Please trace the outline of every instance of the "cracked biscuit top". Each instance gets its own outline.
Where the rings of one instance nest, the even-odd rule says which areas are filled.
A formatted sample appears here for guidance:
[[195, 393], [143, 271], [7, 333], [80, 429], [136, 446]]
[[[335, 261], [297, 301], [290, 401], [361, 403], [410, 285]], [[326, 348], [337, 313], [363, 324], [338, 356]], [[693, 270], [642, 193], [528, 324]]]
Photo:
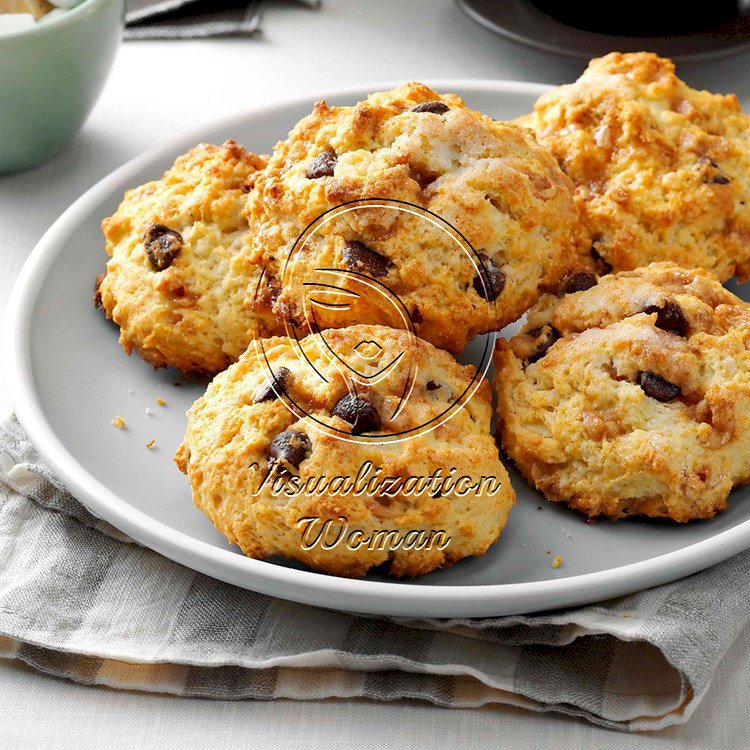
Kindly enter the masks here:
[[656, 261], [672, 261], [686, 268], [700, 267], [711, 271], [722, 281], [736, 275], [742, 279], [750, 277], [750, 117], [743, 114], [736, 96], [693, 90], [676, 76], [673, 62], [650, 53], [612, 54], [591, 61], [583, 75], [573, 84], [558, 87], [540, 97], [532, 114], [519, 120], [533, 129], [539, 142], [550, 150], [576, 186], [576, 198], [592, 239], [594, 254], [611, 271], [629, 270]]
[[277, 332], [269, 304], [254, 308], [254, 296], [262, 270], [250, 261], [245, 251], [249, 230], [243, 211], [245, 200], [267, 159], [246, 151], [232, 140], [220, 146], [200, 144], [178, 159], [162, 178], [128, 191], [116, 212], [102, 222], [106, 251], [110, 256], [105, 275], [99, 279], [95, 302], [121, 327], [120, 341], [129, 354], [133, 349], [154, 366], [172, 365], [185, 372], [208, 374], [222, 370], [245, 350], [256, 331]]
[[[391, 91], [374, 94], [355, 106], [335, 107], [320, 101], [278, 146], [249, 199], [249, 219], [256, 231], [255, 250], [270, 267], [282, 287], [273, 307], [279, 317], [324, 328], [370, 322], [401, 327], [398, 317], [409, 314], [420, 337], [456, 353], [477, 333], [498, 329], [521, 316], [543, 291], [555, 290], [562, 279], [579, 261], [578, 217], [571, 184], [552, 157], [522, 128], [493, 120], [469, 109], [456, 95], [441, 95], [416, 82]], [[310, 282], [330, 280], [333, 272], [337, 288], [357, 292], [346, 296], [347, 305], [309, 305]], [[330, 209], [354, 201], [375, 200], [375, 207], [339, 213], [326, 223], [316, 225], [302, 247], [292, 248], [305, 229]], [[357, 279], [371, 278], [374, 298], [364, 293]], [[398, 304], [382, 303], [382, 293], [398, 299]]]
[[[297, 342], [284, 337], [257, 340], [232, 367], [217, 376], [189, 411], [187, 433], [175, 460], [189, 478], [195, 503], [230, 541], [239, 545], [248, 556], [258, 558], [279, 554], [304, 562], [312, 568], [340, 575], [362, 576], [372, 567], [385, 565], [392, 576], [416, 576], [452, 564], [463, 557], [483, 554], [499, 536], [515, 496], [490, 430], [491, 410], [490, 386], [469, 366], [461, 366], [448, 354], [404, 331], [364, 325], [326, 330]], [[345, 544], [305, 547], [299, 520], [311, 517], [369, 539], [379, 530], [443, 532], [450, 540], [444, 548], [416, 549], [348, 548]], [[489, 477], [494, 485], [467, 492], [447, 484], [424, 491], [407, 483], [436, 473], [479, 481]], [[368, 464], [372, 467], [367, 477], [394, 477], [405, 484], [385, 493], [383, 483], [360, 490], [325, 484], [336, 477], [355, 478]], [[272, 484], [263, 480], [270, 470], [293, 494], [275, 494]]]
[[750, 480], [750, 306], [722, 287], [713, 276], [702, 270], [688, 271], [670, 263], [658, 263], [636, 270], [603, 277], [595, 286], [559, 297], [547, 296], [533, 309], [520, 333], [509, 340], [500, 339], [495, 352], [498, 431], [504, 448], [527, 480], [550, 500], [562, 502], [592, 517], [620, 518], [632, 515], [663, 516], [679, 521], [710, 517], [726, 508], [729, 490]]

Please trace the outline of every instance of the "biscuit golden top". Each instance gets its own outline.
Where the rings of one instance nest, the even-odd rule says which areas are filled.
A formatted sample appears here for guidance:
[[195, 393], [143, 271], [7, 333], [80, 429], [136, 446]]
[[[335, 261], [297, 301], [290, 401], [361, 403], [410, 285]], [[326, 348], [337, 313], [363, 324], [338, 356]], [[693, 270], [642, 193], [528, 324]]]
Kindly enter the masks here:
[[[327, 330], [299, 341], [282, 337], [256, 341], [237, 363], [216, 377], [203, 396], [189, 409], [186, 439], [176, 454], [177, 465], [189, 475], [195, 502], [227, 536], [252, 557], [265, 557], [276, 552], [301, 560], [315, 568], [346, 575], [362, 575], [372, 566], [391, 560], [392, 575], [419, 575], [472, 554], [482, 554], [498, 536], [515, 497], [490, 432], [491, 406], [489, 383], [476, 377], [475, 368], [458, 364], [450, 355], [403, 331], [363, 325]], [[369, 533], [376, 529], [442, 529], [451, 537], [450, 545], [442, 551], [403, 553], [302, 549], [297, 522], [307, 517], [333, 520], [346, 518], [351, 526]], [[435, 474], [470, 477], [474, 483], [491, 476], [497, 487], [492, 492], [484, 485], [462, 495], [452, 490], [410, 491], [409, 479]], [[381, 486], [364, 490], [317, 491], [319, 478], [356, 478], [364, 470], [406, 482], [391, 493], [384, 494]], [[269, 472], [303, 491], [275, 494], [267, 478]]]
[[744, 278], [750, 271], [750, 118], [743, 114], [736, 97], [692, 89], [675, 75], [674, 63], [650, 53], [612, 54], [593, 60], [575, 83], [558, 87], [540, 97], [532, 114], [520, 120], [534, 130], [541, 144], [550, 149], [576, 186], [578, 202], [592, 236], [594, 248], [614, 270], [627, 270], [659, 260], [671, 260], [685, 267], [705, 267], [723, 280], [735, 274]]
[[712, 274], [702, 270], [687, 271], [671, 263], [660, 263], [602, 278], [596, 286], [558, 298], [547, 296], [531, 311], [521, 332], [509, 340], [500, 339], [495, 354], [499, 423], [503, 444], [529, 482], [554, 500], [562, 501], [592, 516], [621, 517], [640, 514], [669, 517], [679, 521], [710, 517], [726, 507], [729, 489], [750, 479], [750, 306], [722, 287]]
[[244, 254], [249, 230], [243, 211], [246, 198], [267, 158], [248, 152], [231, 140], [220, 146], [202, 143], [178, 158], [162, 178], [128, 191], [116, 212], [102, 222], [106, 251], [111, 257], [96, 296], [107, 315], [121, 327], [121, 343], [128, 352], [134, 349], [155, 366], [173, 365], [185, 372], [212, 373], [223, 369], [243, 352], [260, 324], [262, 330], [275, 332], [275, 321], [268, 307], [254, 309], [254, 294], [262, 272]]
[[[282, 292], [275, 308], [278, 314], [302, 323], [304, 283], [321, 267], [353, 268], [344, 248], [354, 241], [381, 259], [385, 272], [377, 274], [413, 315], [420, 336], [451, 351], [460, 351], [468, 338], [516, 319], [537, 298], [540, 289], [554, 288], [576, 259], [578, 218], [570, 182], [553, 159], [520, 127], [495, 121], [467, 108], [459, 96], [440, 94], [417, 82], [393, 90], [374, 94], [355, 106], [335, 107], [320, 101], [277, 148], [249, 200], [249, 218], [256, 231], [256, 251], [282, 276], [293, 245], [308, 225], [334, 206], [368, 199], [398, 201], [432, 212], [458, 231], [486, 260], [495, 283], [489, 292], [478, 292], [476, 263], [450, 240], [421, 217], [387, 210], [348, 218], [321, 228], [295, 263], [302, 281], [281, 278]], [[351, 319], [319, 317], [318, 324], [336, 327], [362, 322], [391, 323], [371, 311], [357, 310]]]

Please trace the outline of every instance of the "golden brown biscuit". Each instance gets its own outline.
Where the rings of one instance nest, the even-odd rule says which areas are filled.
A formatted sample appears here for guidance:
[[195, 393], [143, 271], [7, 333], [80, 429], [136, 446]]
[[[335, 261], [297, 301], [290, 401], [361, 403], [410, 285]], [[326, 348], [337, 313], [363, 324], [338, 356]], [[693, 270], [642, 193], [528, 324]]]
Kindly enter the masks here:
[[266, 162], [265, 158], [249, 153], [231, 140], [220, 146], [201, 144], [182, 157], [159, 179], [129, 191], [115, 214], [101, 222], [110, 259], [105, 276], [99, 281], [96, 301], [121, 328], [120, 342], [129, 354], [133, 349], [154, 366], [172, 365], [187, 373], [212, 373], [224, 369], [244, 351], [258, 326], [264, 333], [275, 333], [277, 327], [268, 305], [253, 307], [253, 298], [262, 272], [244, 252], [250, 230], [242, 212], [246, 197]]
[[539, 98], [533, 113], [520, 121], [533, 129], [540, 143], [550, 149], [576, 187], [576, 198], [593, 240], [593, 250], [611, 270], [629, 270], [656, 261], [672, 261], [687, 268], [701, 267], [711, 271], [722, 281], [736, 275], [745, 280], [750, 274], [750, 118], [742, 113], [736, 96], [693, 90], [675, 75], [673, 62], [650, 53], [612, 54], [593, 60], [576, 83], [556, 88]]
[[558, 298], [546, 297], [529, 314], [527, 324], [515, 338], [499, 340], [495, 353], [498, 430], [504, 448], [529, 483], [551, 500], [567, 504], [591, 517], [604, 516], [614, 519], [635, 515], [666, 517], [682, 522], [712, 516], [726, 508], [730, 489], [750, 480], [750, 306], [723, 288], [713, 276], [702, 270], [688, 271], [670, 263], [658, 263], [633, 271], [603, 277], [595, 287]]
[[[339, 575], [362, 576], [373, 566], [389, 563], [389, 575], [416, 576], [450, 565], [464, 557], [483, 554], [500, 534], [515, 496], [490, 431], [491, 405], [489, 384], [472, 367], [459, 365], [450, 355], [403, 331], [365, 325], [329, 330], [303, 339], [299, 345], [284, 337], [256, 341], [240, 359], [211, 383], [206, 393], [189, 409], [187, 434], [175, 460], [189, 478], [195, 503], [227, 538], [251, 557], [264, 558], [276, 554], [301, 561], [315, 569]], [[273, 467], [282, 489], [276, 495], [266, 473]], [[422, 548], [409, 548], [409, 534], [420, 533]], [[335, 477], [341, 477], [361, 484], [336, 485]], [[320, 533], [328, 543], [313, 543]]]
[[[369, 276], [398, 298], [413, 319], [418, 336], [456, 353], [477, 333], [498, 329], [521, 316], [543, 291], [553, 290], [579, 260], [578, 220], [571, 184], [555, 162], [522, 128], [494, 121], [467, 108], [458, 96], [438, 94], [422, 84], [412, 83], [390, 91], [374, 94], [354, 107], [331, 107], [322, 101], [294, 128], [287, 140], [279, 143], [249, 202], [250, 222], [256, 227], [257, 250], [281, 282], [282, 290], [273, 307], [277, 314], [300, 325], [311, 322], [312, 313], [306, 301], [311, 281], [326, 281], [317, 269], [340, 269], [353, 275], [338, 280], [339, 286], [357, 292], [356, 274]], [[350, 295], [349, 308], [315, 307], [315, 323], [322, 327], [340, 327], [362, 322], [395, 325], [392, 306]], [[335, 206], [368, 199], [405, 202], [401, 206], [418, 208], [417, 213], [394, 210], [394, 204], [383, 205], [382, 210], [344, 214], [317, 230], [303, 250], [291, 251], [305, 228]], [[424, 209], [441, 218], [440, 226], [431, 223]], [[467, 239], [475, 254], [447, 223]], [[291, 256], [293, 273], [285, 263]]]

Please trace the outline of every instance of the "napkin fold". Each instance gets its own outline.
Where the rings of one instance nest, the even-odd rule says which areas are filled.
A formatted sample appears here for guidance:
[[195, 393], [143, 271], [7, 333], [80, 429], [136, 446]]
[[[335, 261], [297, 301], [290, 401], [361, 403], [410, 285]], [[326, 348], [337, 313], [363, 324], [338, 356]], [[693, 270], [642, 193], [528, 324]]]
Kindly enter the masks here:
[[413, 620], [360, 616], [291, 603], [230, 586], [183, 567], [138, 544], [93, 515], [71, 496], [41, 461], [14, 417], [0, 425], [0, 656], [18, 659], [41, 671], [87, 684], [219, 699], [304, 699], [363, 697], [379, 700], [420, 699], [452, 708], [501, 703], [582, 717], [602, 726], [624, 730], [652, 730], [685, 721], [698, 705], [723, 654], [750, 619], [750, 552], [681, 581], [592, 606], [537, 615], [481, 619]]
[[[259, 31], [261, 19], [261, 0], [127, 0], [125, 39], [185, 39], [232, 35], [250, 36]], [[296, 0], [311, 7], [318, 7], [321, 0]]]

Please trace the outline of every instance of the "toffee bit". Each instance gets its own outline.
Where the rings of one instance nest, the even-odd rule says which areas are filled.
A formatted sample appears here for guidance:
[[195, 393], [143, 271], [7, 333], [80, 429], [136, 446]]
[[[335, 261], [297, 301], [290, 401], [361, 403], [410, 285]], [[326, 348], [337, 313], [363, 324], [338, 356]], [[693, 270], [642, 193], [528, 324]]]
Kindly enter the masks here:
[[161, 406], [166, 406], [166, 402], [167, 403], [163, 398], [160, 397], [156, 399], [156, 403]]
[[120, 415], [116, 415], [111, 421], [111, 425], [112, 425], [118, 429], [125, 429], [125, 421]]
[[557, 569], [561, 567], [563, 563], [563, 559], [561, 555], [557, 554], [554, 558], [551, 563], [551, 567], [554, 569]]
[[148, 449], [151, 449], [155, 444], [155, 440], [152, 439], [147, 443], [145, 447]]

